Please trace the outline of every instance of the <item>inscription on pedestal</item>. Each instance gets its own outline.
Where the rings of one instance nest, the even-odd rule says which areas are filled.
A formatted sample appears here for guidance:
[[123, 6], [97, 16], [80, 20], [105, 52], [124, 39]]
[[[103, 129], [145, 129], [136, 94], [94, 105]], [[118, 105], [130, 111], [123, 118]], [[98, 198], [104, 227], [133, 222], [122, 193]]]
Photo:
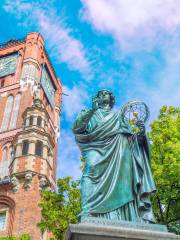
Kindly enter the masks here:
[[145, 230], [160, 231], [167, 232], [167, 227], [165, 225], [144, 223], [139, 222], [121, 221], [117, 221], [100, 218], [92, 217], [81, 218], [81, 222], [85, 224], [89, 224], [103, 225], [112, 226], [128, 228], [139, 229]]

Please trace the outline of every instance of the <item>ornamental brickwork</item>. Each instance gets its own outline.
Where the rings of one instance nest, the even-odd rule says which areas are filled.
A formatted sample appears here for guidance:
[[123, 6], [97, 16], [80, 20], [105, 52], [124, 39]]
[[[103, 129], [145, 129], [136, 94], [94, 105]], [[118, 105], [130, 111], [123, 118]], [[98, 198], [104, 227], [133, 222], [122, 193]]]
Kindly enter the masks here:
[[0, 236], [5, 236], [10, 235], [18, 236], [24, 233], [29, 233], [33, 240], [42, 239], [48, 239], [48, 233], [41, 233], [37, 225], [41, 218], [41, 214], [39, 206], [41, 190], [48, 188], [54, 190], [56, 182], [56, 168], [57, 142], [60, 130], [59, 128], [61, 105], [62, 86], [56, 75], [45, 50], [43, 37], [38, 33], [29, 33], [23, 40], [12, 40], [0, 46]]

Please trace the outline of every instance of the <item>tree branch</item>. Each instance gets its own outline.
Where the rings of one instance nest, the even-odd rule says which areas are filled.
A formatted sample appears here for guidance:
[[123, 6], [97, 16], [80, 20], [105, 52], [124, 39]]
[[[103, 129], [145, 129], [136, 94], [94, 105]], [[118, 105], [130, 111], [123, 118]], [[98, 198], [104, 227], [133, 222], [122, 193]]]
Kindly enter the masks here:
[[160, 199], [157, 195], [157, 200], [159, 207], [162, 221], [164, 222], [164, 218], [162, 209]]
[[172, 222], [179, 221], [180, 219], [180, 217], [177, 217], [177, 218], [169, 220], [167, 223], [168, 224]]

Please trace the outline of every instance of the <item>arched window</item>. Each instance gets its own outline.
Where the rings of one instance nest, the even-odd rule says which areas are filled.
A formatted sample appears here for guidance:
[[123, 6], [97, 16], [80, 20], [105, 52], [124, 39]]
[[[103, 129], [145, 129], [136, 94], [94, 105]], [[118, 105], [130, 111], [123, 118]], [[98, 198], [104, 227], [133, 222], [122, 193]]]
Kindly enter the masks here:
[[0, 132], [1, 131], [2, 133], [2, 131], [6, 131], [8, 128], [10, 117], [13, 105], [13, 103], [14, 97], [11, 95], [10, 95], [7, 100], [6, 106], [5, 109], [2, 123], [1, 128]]
[[33, 125], [33, 116], [30, 116], [29, 123], [29, 125]]
[[[6, 230], [6, 233], [7, 231], [9, 235], [12, 235], [13, 226], [15, 213], [15, 203], [13, 199], [4, 195], [1, 194], [0, 197], [0, 209], [1, 217], [0, 230]], [[6, 211], [6, 215], [1, 213], [5, 213], [3, 212]], [[5, 217], [6, 219], [3, 218]]]
[[3, 178], [9, 175], [9, 170], [8, 166], [9, 168], [8, 153], [7, 148], [6, 146], [3, 150], [2, 155], [2, 161], [0, 161], [0, 178]]
[[22, 151], [22, 155], [27, 155], [28, 154], [29, 146], [29, 141], [28, 140], [24, 140], [23, 142]]
[[22, 76], [22, 80], [23, 80], [28, 83], [34, 82], [37, 78], [38, 74], [38, 71], [35, 65], [33, 64], [24, 64]]
[[3, 149], [2, 156], [2, 161], [6, 161], [7, 159], [7, 147]]
[[43, 153], [43, 143], [42, 142], [38, 140], [36, 143], [35, 154], [36, 155], [37, 155], [41, 157]]
[[25, 122], [25, 126], [29, 126], [29, 118], [26, 118]]
[[42, 122], [42, 118], [39, 116], [38, 115], [37, 122], [37, 126], [40, 126], [41, 127]]
[[11, 155], [12, 157], [12, 146], [9, 147], [8, 156], [8, 160], [11, 160], [12, 159]]
[[0, 231], [5, 230], [7, 219], [7, 210], [1, 210], [0, 213]]
[[5, 79], [1, 79], [0, 82], [0, 88], [3, 88], [5, 84]]
[[11, 121], [10, 120], [10, 125], [9, 129], [12, 129], [16, 127], [16, 124], [19, 110], [21, 95], [19, 94], [17, 94], [15, 98], [14, 103], [12, 114]]

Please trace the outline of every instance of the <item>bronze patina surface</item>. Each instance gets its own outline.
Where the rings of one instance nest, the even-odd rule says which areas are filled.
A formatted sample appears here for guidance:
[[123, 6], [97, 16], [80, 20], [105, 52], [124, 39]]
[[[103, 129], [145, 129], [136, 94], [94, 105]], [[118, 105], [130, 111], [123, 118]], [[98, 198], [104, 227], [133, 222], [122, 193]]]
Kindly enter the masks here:
[[93, 104], [92, 109], [81, 111], [73, 125], [73, 130], [78, 145], [81, 151], [85, 164], [81, 180], [81, 201], [82, 207], [80, 216], [82, 220], [85, 217], [96, 217], [114, 220], [124, 220], [128, 221], [154, 223], [154, 219], [150, 199], [150, 195], [156, 190], [152, 175], [150, 168], [150, 155], [148, 138], [147, 138], [143, 121], [137, 121], [136, 125], [139, 129], [138, 133], [134, 133], [128, 123], [123, 120], [122, 111], [113, 111], [112, 109], [115, 102], [115, 98], [111, 92], [107, 90], [100, 90], [93, 99]]

